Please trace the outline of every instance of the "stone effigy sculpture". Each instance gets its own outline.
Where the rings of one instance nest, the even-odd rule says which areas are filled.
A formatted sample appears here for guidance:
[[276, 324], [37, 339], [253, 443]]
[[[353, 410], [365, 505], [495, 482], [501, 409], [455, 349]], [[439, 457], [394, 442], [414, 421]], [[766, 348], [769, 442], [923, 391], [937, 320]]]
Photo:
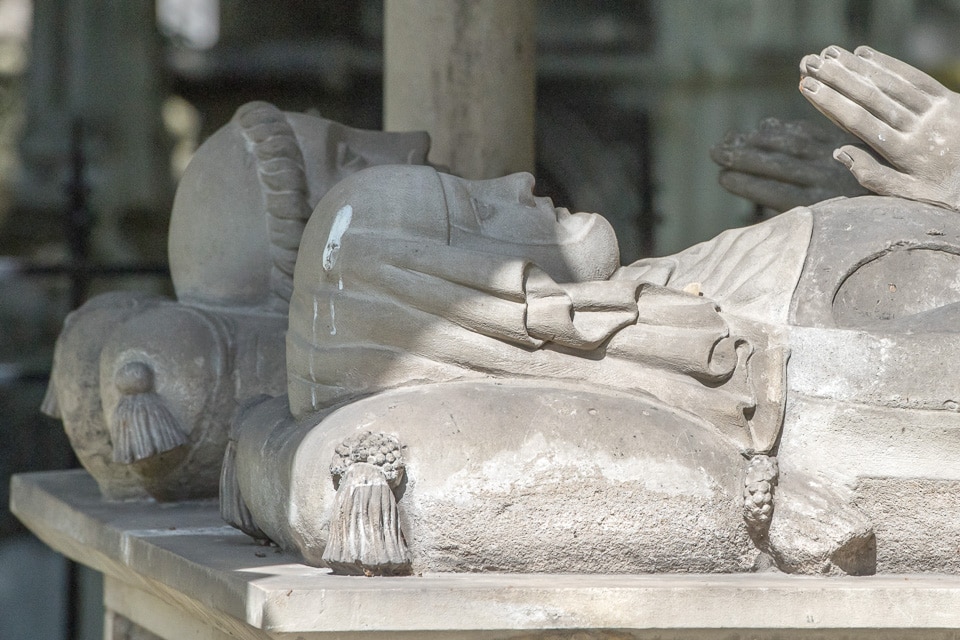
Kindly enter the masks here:
[[[319, 204], [306, 227], [295, 273], [287, 343], [288, 395], [249, 404], [234, 424], [221, 479], [221, 509], [226, 519], [256, 538], [276, 542], [314, 564], [345, 573], [390, 574], [429, 570], [557, 572], [750, 571], [769, 563], [786, 572], [863, 574], [878, 571], [957, 571], [956, 471], [943, 461], [960, 459], [955, 362], [960, 257], [960, 228], [955, 213], [929, 204], [889, 197], [839, 199], [791, 211], [759, 226], [729, 232], [677, 255], [619, 267], [615, 239], [601, 217], [569, 213], [533, 196], [529, 175], [472, 183], [422, 167], [368, 169], [338, 183]], [[804, 62], [806, 92], [835, 59], [848, 66], [849, 78], [834, 70], [833, 83], [859, 82], [856, 64], [831, 49]], [[903, 74], [905, 69], [870, 51], [872, 79], [883, 89], [893, 86], [882, 74]], [[842, 123], [850, 108], [834, 105], [822, 84], [811, 99]], [[892, 154], [891, 164], [917, 182], [939, 179]], [[941, 508], [919, 512], [908, 507], [916, 495], [937, 495]], [[865, 135], [871, 124], [860, 122], [849, 129]]]
[[70, 315], [59, 338], [45, 409], [60, 417], [80, 461], [97, 480], [105, 497], [116, 499], [147, 497], [170, 500], [215, 496], [228, 425], [243, 401], [263, 393], [279, 394], [285, 390], [284, 338], [293, 271], [301, 234], [311, 210], [323, 194], [342, 177], [371, 164], [424, 163], [430, 140], [425, 133], [389, 133], [356, 130], [314, 116], [284, 112], [262, 101], [241, 107], [230, 123], [213, 135], [198, 151], [178, 187], [170, 227], [170, 268], [178, 300], [121, 292], [98, 296]]
[[[298, 264], [288, 337], [288, 396], [250, 407], [236, 425], [221, 496], [227, 517], [254, 535], [299, 551], [309, 562], [370, 571], [496, 569], [522, 571], [740, 571], [753, 568], [762, 549], [785, 571], [870, 573], [876, 564], [873, 527], [835, 478], [834, 458], [783, 462], [781, 474], [771, 456], [820, 431], [844, 431], [844, 412], [805, 434], [807, 416], [784, 413], [792, 380], [849, 366], [848, 388], [829, 404], [835, 409], [865, 403], [884, 420], [908, 420], [912, 409], [940, 411], [924, 418], [929, 428], [955, 425], [957, 416], [941, 407], [950, 385], [921, 390], [908, 401], [898, 397], [921, 363], [883, 380], [818, 352], [870, 334], [886, 346], [881, 353], [859, 355], [864, 363], [927, 343], [959, 300], [943, 276], [957, 263], [960, 229], [948, 212], [922, 204], [878, 197], [838, 201], [792, 212], [763, 225], [730, 233], [674, 257], [615, 268], [613, 239], [599, 217], [575, 223], [543, 201], [531, 208], [530, 181], [522, 176], [479, 185], [421, 168], [367, 170], [336, 185], [312, 216]], [[914, 258], [940, 269], [876, 308], [863, 306], [875, 282], [901, 281], [900, 267]], [[351, 539], [381, 517], [398, 529], [384, 541], [351, 542], [358, 557], [330, 555], [331, 539]], [[511, 237], [498, 237], [474, 217], [488, 206], [488, 216], [513, 219]], [[544, 234], [528, 236], [515, 222], [525, 212]], [[797, 386], [794, 402], [818, 402], [820, 392]], [[357, 559], [379, 547], [391, 549], [380, 562]], [[407, 555], [400, 553], [400, 529], [416, 540]], [[345, 460], [358, 463], [364, 472], [354, 479]], [[787, 347], [802, 360], [786, 368]], [[957, 340], [936, 334], [938, 349]], [[581, 522], [562, 506], [577, 503]], [[391, 503], [384, 516], [371, 504]], [[318, 482], [333, 464], [333, 480]], [[914, 309], [918, 297], [931, 308]], [[401, 511], [389, 500], [396, 490]]]
[[[845, 146], [840, 157], [864, 186], [883, 195], [834, 200], [792, 210], [759, 226], [731, 231], [676, 255], [621, 266], [615, 236], [601, 216], [570, 212], [534, 195], [531, 175], [470, 182], [425, 166], [426, 134], [364, 134], [259, 104], [246, 107], [204, 147], [178, 194], [171, 231], [171, 262], [178, 302], [118, 293], [92, 301], [72, 317], [59, 341], [51, 392], [79, 456], [109, 497], [180, 499], [208, 494], [219, 472], [221, 513], [233, 526], [342, 574], [402, 574], [423, 571], [599, 572], [740, 572], [772, 567], [791, 573], [960, 572], [958, 511], [960, 400], [957, 396], [960, 230], [953, 202], [953, 131], [938, 129], [941, 107], [957, 98], [918, 72], [866, 48], [853, 54], [832, 48], [803, 62], [803, 91], [825, 114], [870, 143], [890, 167]], [[904, 109], [874, 110], [871, 100], [889, 100]], [[775, 152], [760, 136], [746, 145]]]

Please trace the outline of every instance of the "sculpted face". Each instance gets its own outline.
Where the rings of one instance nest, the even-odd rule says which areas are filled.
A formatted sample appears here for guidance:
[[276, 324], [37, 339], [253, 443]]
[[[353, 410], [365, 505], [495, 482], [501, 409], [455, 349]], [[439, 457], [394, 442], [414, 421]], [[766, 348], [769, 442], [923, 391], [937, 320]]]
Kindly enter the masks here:
[[608, 278], [619, 265], [619, 255], [615, 234], [607, 221], [597, 214], [585, 213], [571, 214], [566, 208], [556, 208], [550, 198], [533, 196], [534, 177], [528, 173], [519, 173], [491, 180], [471, 181], [440, 173], [449, 212], [451, 246], [530, 259], [559, 281], [595, 280]]

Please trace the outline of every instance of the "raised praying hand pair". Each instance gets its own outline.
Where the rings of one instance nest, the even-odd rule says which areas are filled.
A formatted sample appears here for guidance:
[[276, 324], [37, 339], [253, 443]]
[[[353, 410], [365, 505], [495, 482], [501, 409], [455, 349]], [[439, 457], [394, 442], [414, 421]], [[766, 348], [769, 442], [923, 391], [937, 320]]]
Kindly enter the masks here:
[[960, 210], [960, 96], [918, 69], [863, 45], [852, 53], [832, 45], [817, 55], [808, 55], [801, 60], [800, 92], [818, 109], [846, 133], [825, 130], [808, 122], [783, 122], [768, 118], [753, 132], [730, 134], [712, 150], [712, 158], [721, 165], [720, 184], [730, 191], [778, 211], [838, 196], [855, 196], [871, 192], [883, 195], [896, 196]]

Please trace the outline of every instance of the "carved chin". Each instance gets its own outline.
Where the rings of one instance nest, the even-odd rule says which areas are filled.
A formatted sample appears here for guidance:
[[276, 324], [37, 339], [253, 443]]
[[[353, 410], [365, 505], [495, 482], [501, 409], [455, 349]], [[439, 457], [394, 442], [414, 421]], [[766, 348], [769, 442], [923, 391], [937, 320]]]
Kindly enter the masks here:
[[593, 222], [579, 238], [556, 245], [537, 245], [525, 247], [526, 257], [539, 266], [558, 282], [578, 282], [608, 279], [620, 265], [619, 249], [615, 233], [607, 221], [596, 215]]

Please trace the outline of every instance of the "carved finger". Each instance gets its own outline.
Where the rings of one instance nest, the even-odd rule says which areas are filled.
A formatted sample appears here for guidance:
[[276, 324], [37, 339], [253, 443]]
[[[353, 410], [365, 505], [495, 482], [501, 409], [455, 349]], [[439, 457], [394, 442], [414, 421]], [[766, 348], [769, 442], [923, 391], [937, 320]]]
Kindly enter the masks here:
[[729, 132], [721, 142], [713, 146], [709, 151], [709, 155], [714, 162], [723, 167], [731, 167], [735, 162], [735, 155], [745, 144], [745, 136], [738, 132]]
[[942, 97], [951, 91], [927, 74], [904, 62], [865, 46], [860, 46], [854, 52], [855, 56], [889, 72], [900, 78], [908, 89], [905, 93], [895, 96], [901, 103], [919, 113], [926, 110], [931, 102], [930, 98]]
[[920, 115], [924, 113], [932, 106], [933, 98], [943, 94], [945, 88], [924, 73], [902, 62], [878, 52], [868, 47], [860, 47], [852, 54], [838, 47], [828, 47], [825, 51], [825, 63], [833, 60], [834, 66], [840, 65], [846, 67], [851, 73], [859, 75], [868, 83], [876, 87], [891, 99], [915, 114]]
[[824, 144], [833, 143], [842, 137], [840, 133], [831, 128], [829, 129], [818, 125], [808, 120], [797, 120], [784, 123], [784, 127], [794, 135], [798, 137], [804, 137]]
[[815, 54], [808, 54], [802, 58], [799, 65], [800, 75], [803, 76], [807, 76], [811, 75], [811, 70], [818, 68], [821, 63], [821, 59], [819, 55]]
[[906, 141], [903, 133], [895, 129], [859, 104], [828, 86], [811, 77], [801, 79], [800, 87], [801, 93], [822, 113], [840, 127], [857, 137], [888, 159], [904, 151]]
[[837, 135], [830, 135], [820, 128], [803, 121], [781, 123], [772, 119], [768, 119], [762, 122], [759, 128], [747, 135], [744, 143], [760, 149], [783, 153], [792, 156], [809, 160], [828, 158], [839, 142]]
[[918, 181], [913, 177], [884, 164], [865, 150], [847, 144], [834, 152], [834, 158], [848, 168], [863, 187], [878, 194], [916, 199]]
[[[871, 63], [837, 47], [829, 47], [818, 60], [812, 60], [806, 65], [809, 75], [842, 94], [894, 128], [904, 132], [915, 128], [918, 116], [895, 98], [911, 90], [902, 80]], [[930, 104], [928, 99], [925, 108], [929, 108]]]
[[[830, 179], [829, 171], [821, 164], [782, 153], [767, 151], [750, 147], [746, 147], [719, 154], [724, 161], [718, 163], [727, 168], [736, 171], [782, 182], [802, 186], [823, 184]], [[829, 163], [829, 152], [825, 152], [820, 160]]]
[[797, 206], [808, 205], [818, 200], [817, 196], [812, 196], [804, 187], [754, 175], [727, 170], [720, 173], [719, 180], [720, 185], [729, 192], [746, 199], [779, 212], [785, 211]]

